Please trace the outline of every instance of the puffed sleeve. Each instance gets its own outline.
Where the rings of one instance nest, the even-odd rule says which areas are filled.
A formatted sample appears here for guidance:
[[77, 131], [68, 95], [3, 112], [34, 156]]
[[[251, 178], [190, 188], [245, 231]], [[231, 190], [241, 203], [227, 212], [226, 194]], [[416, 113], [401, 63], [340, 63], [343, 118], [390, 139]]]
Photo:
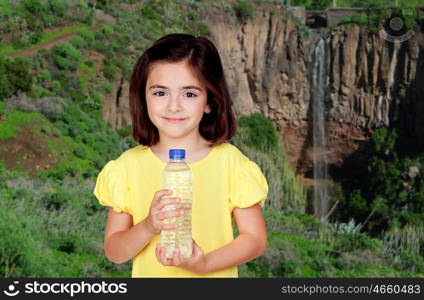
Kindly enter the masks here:
[[126, 176], [125, 171], [115, 160], [112, 160], [107, 163], [98, 175], [96, 185], [93, 192], [96, 197], [101, 205], [112, 207], [116, 212], [123, 212], [131, 214], [129, 207], [129, 189]]
[[233, 178], [230, 183], [230, 206], [231, 212], [235, 207], [244, 208], [249, 207], [259, 203], [262, 208], [268, 195], [268, 185], [265, 177], [256, 163], [249, 160], [247, 160], [235, 167]]

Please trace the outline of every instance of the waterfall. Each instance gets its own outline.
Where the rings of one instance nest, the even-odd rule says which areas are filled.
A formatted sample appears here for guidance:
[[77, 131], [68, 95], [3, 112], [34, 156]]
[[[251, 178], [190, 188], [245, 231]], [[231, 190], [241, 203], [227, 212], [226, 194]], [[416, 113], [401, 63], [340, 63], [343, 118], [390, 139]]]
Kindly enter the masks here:
[[324, 87], [325, 69], [325, 47], [324, 40], [320, 38], [314, 48], [312, 59], [312, 88], [311, 93], [313, 121], [313, 161], [314, 197], [313, 202], [315, 215], [320, 218], [325, 217], [329, 210], [329, 200], [327, 182], [328, 173], [326, 151], [325, 116], [325, 95], [326, 95]]

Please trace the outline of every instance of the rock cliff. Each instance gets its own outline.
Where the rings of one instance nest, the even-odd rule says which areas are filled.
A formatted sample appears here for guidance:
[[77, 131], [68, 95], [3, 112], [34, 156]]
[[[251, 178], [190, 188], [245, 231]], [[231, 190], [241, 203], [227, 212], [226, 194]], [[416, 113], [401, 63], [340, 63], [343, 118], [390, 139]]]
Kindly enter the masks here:
[[[420, 117], [424, 110], [424, 32], [416, 32], [408, 41], [394, 43], [383, 39], [381, 35], [355, 25], [348, 28], [339, 27], [321, 35], [325, 42], [326, 48], [325, 64], [326, 74], [324, 86], [326, 92], [325, 113], [329, 165], [334, 167], [332, 176], [340, 176], [336, 170], [344, 164], [348, 168], [353, 168], [365, 160], [368, 154], [367, 142], [372, 132], [378, 127], [399, 126], [408, 130], [417, 140], [424, 139], [424, 119]], [[240, 114], [261, 112], [274, 121], [287, 149], [292, 167], [302, 176], [312, 177], [312, 112], [311, 97], [314, 93], [310, 83], [311, 72], [309, 54], [312, 50], [317, 39], [317, 33], [311, 32], [308, 36], [301, 32], [293, 17], [276, 5], [266, 3], [257, 10], [254, 17], [241, 20], [235, 15], [217, 10], [208, 14], [207, 23], [212, 35], [212, 39], [220, 50], [236, 111]], [[346, 157], [355, 157], [346, 165]]]

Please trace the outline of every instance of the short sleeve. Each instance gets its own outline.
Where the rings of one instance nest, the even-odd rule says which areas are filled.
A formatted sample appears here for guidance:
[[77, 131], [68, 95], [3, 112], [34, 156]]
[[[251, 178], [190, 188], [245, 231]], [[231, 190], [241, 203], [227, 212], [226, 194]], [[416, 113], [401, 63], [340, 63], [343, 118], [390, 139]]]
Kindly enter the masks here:
[[247, 160], [235, 167], [233, 178], [230, 183], [230, 210], [232, 211], [235, 207], [246, 208], [259, 203], [262, 208], [268, 195], [268, 185], [265, 177], [255, 162]]
[[98, 175], [95, 188], [93, 193], [97, 198], [100, 204], [106, 206], [112, 207], [116, 212], [124, 212], [130, 214], [129, 203], [129, 189], [125, 172], [125, 169], [121, 166], [114, 160], [108, 162]]

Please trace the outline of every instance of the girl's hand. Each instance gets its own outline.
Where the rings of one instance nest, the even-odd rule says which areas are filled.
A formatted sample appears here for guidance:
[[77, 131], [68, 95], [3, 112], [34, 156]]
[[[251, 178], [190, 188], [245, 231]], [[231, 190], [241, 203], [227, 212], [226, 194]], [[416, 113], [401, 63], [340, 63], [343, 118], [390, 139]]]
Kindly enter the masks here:
[[166, 248], [157, 243], [156, 250], [156, 256], [158, 260], [162, 265], [167, 266], [176, 266], [199, 274], [206, 273], [206, 258], [203, 251], [197, 243], [193, 239], [193, 252], [191, 257], [187, 259], [181, 258], [179, 249], [175, 249], [174, 253], [173, 258], [166, 258]]
[[167, 224], [162, 220], [169, 218], [180, 216], [184, 213], [183, 209], [164, 210], [164, 206], [172, 204], [175, 205], [180, 202], [180, 198], [168, 198], [162, 199], [166, 196], [172, 194], [172, 191], [164, 189], [166, 190], [160, 190], [156, 192], [152, 201], [150, 209], [149, 214], [146, 219], [146, 223], [149, 230], [153, 235], [157, 235], [163, 230], [172, 230], [178, 228], [178, 224]]

